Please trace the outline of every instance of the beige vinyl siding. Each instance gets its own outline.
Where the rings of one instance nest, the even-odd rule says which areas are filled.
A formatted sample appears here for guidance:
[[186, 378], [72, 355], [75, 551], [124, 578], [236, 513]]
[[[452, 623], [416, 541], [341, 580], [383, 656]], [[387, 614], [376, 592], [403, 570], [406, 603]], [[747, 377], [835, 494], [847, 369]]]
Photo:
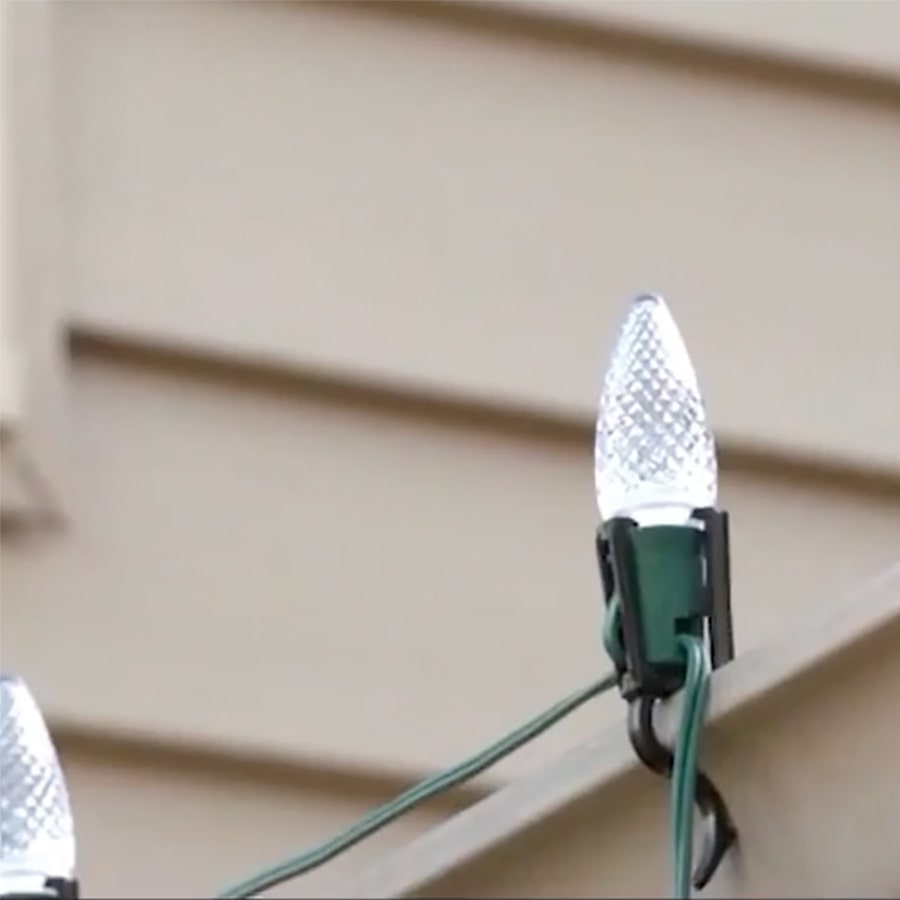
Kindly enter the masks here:
[[[4, 545], [4, 645], [7, 663], [40, 679], [50, 711], [68, 721], [309, 759], [326, 758], [354, 765], [417, 772], [450, 764], [608, 668], [599, 642], [601, 599], [592, 544], [596, 520], [589, 431], [558, 434], [450, 419], [375, 403], [365, 394], [344, 399], [293, 385], [276, 390], [145, 362], [100, 357], [77, 357], [71, 384], [72, 411], [78, 422], [81, 505], [77, 531], [64, 540]], [[796, 477], [724, 468], [721, 500], [733, 513], [735, 617], [742, 652], [893, 558], [900, 534], [897, 491], [858, 492]], [[511, 776], [621, 714], [617, 699], [611, 698], [547, 736], [534, 751], [512, 761], [500, 771]], [[109, 671], [134, 668], [135, 641], [144, 649], [137, 678], [109, 679]], [[103, 653], [68, 653], [74, 633]]]
[[900, 425], [887, 414], [900, 379], [892, 285], [900, 280], [896, 236], [900, 231], [900, 120], [895, 99], [823, 92], [799, 78], [781, 83], [702, 64], [606, 50], [439, 19], [384, 14], [351, 5], [206, 3], [202, 4], [74, 4], [60, 8], [62, 145], [71, 230], [72, 306], [78, 323], [98, 332], [198, 347], [331, 375], [472, 398], [589, 421], [614, 326], [631, 292], [649, 288], [667, 293], [698, 365], [714, 422], [726, 441], [886, 468], [900, 467]]

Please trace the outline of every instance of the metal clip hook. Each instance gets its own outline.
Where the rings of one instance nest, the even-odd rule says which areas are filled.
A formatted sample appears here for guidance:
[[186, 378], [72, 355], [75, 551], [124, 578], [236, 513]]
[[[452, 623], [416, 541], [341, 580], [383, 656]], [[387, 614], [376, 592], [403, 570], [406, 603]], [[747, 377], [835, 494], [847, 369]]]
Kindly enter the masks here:
[[[737, 831], [724, 800], [712, 781], [704, 772], [698, 770], [695, 793], [695, 802], [703, 817], [705, 835], [703, 845], [703, 851], [692, 877], [694, 887], [699, 891], [707, 885], [717, 870], [728, 850], [736, 841]], [[657, 698], [642, 695], [629, 704], [628, 721], [628, 731], [630, 740], [635, 753], [648, 769], [666, 778], [671, 778], [674, 766], [674, 756], [671, 750], [660, 742], [654, 728], [653, 713]]]

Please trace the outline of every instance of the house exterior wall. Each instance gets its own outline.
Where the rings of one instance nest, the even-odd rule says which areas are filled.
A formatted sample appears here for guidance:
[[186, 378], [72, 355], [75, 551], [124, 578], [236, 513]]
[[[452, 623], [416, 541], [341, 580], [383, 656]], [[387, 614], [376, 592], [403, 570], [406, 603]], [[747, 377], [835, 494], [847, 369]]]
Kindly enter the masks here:
[[[230, 759], [139, 741], [115, 741], [86, 738], [84, 734], [62, 732], [60, 743], [78, 822], [85, 894], [92, 897], [205, 897], [268, 863], [275, 863], [322, 839], [323, 834], [337, 831], [398, 791], [402, 785], [394, 780], [315, 767], [304, 768], [254, 764], [237, 757]], [[359, 845], [326, 868], [272, 890], [273, 897], [314, 897], [329, 889], [335, 880], [436, 823], [457, 809], [472, 793], [409, 815], [381, 834]]]
[[[201, 891], [347, 822], [392, 787], [456, 761], [607, 668], [599, 650], [600, 602], [592, 544], [596, 521], [590, 459], [593, 404], [612, 333], [629, 293], [649, 286], [667, 292], [695, 359], [722, 447], [722, 502], [733, 512], [736, 625], [741, 649], [763, 643], [778, 627], [889, 562], [900, 544], [900, 423], [889, 413], [900, 378], [900, 311], [889, 288], [900, 280], [897, 96], [881, 81], [759, 66], [612, 38], [596, 22], [558, 30], [536, 19], [461, 8], [301, 3], [110, 4], [14, 4], [13, 37], [43, 27], [43, 67], [52, 87], [40, 110], [57, 137], [51, 193], [26, 190], [36, 175], [20, 169], [20, 208], [61, 217], [53, 244], [35, 228], [29, 245], [56, 279], [53, 291], [16, 283], [16, 309], [53, 309], [43, 335], [63, 327], [73, 335], [71, 351], [55, 358], [66, 389], [53, 395], [64, 433], [37, 439], [65, 460], [51, 469], [66, 509], [61, 526], [5, 529], [2, 548], [2, 664], [27, 676], [63, 735], [82, 829], [82, 876], [94, 896]], [[622, 715], [611, 696], [572, 719], [481, 781], [482, 789], [514, 778]], [[452, 803], [410, 820], [383, 840], [397, 842], [447, 815]], [[178, 848], [163, 868], [147, 846]], [[33, 120], [14, 140], [34, 142], [42, 123]]]

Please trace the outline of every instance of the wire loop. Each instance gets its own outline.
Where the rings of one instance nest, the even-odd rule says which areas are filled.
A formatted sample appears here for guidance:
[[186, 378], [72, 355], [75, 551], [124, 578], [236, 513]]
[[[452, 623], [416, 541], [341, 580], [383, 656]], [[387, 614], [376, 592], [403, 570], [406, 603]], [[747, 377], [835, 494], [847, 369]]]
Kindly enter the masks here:
[[[677, 793], [690, 769], [696, 770], [692, 799], [701, 813], [704, 831], [703, 851], [691, 880], [698, 891], [707, 885], [717, 870], [729, 848], [735, 843], [737, 832], [725, 801], [708, 775], [696, 768], [696, 752], [699, 735], [698, 720], [702, 720], [705, 704], [697, 702], [702, 685], [700, 680], [695, 680], [692, 686], [690, 677], [685, 689], [681, 737], [684, 751], [673, 787], [673, 829], [677, 832], [674, 837], [679, 856], [686, 844], [690, 850], [692, 821], [689, 816], [686, 828], [683, 820], [679, 822], [679, 797]], [[629, 705], [628, 720], [629, 738], [637, 756], [646, 767], [658, 775], [671, 780], [676, 773], [676, 755], [659, 740], [655, 730], [653, 715], [658, 698], [643, 695]]]

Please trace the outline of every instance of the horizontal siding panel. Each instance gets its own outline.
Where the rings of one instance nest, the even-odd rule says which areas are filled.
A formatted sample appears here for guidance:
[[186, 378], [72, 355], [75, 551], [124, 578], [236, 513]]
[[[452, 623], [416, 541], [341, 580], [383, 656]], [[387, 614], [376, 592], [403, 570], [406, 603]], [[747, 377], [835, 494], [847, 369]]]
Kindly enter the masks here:
[[308, 4], [76, 4], [59, 6], [59, 97], [71, 258], [71, 303], [79, 325], [97, 331], [214, 348], [222, 352], [587, 418], [591, 415], [611, 335], [628, 295], [640, 288], [667, 292], [698, 364], [715, 423], [727, 439], [879, 466], [900, 467], [900, 424], [889, 414], [900, 379], [900, 311], [890, 286], [900, 283], [899, 119], [897, 109], [735, 79], [723, 71], [681, 68], [425, 21]]
[[[33, 677], [53, 715], [75, 724], [243, 751], [409, 773], [450, 764], [609, 668], [600, 645], [600, 592], [592, 546], [596, 519], [589, 443], [460, 424], [307, 394], [279, 396], [148, 368], [78, 357], [71, 382], [79, 480], [79, 515], [71, 531], [52, 540], [6, 540], [2, 547], [4, 665]], [[723, 501], [733, 512], [737, 642], [745, 650], [892, 560], [900, 543], [899, 499], [731, 470], [724, 474]], [[622, 715], [618, 699], [610, 695], [498, 769], [499, 778], [521, 772]]]
[[[78, 840], [79, 874], [84, 895], [93, 898], [153, 897], [164, 898], [210, 897], [234, 881], [333, 836], [389, 796], [379, 790], [312, 775], [303, 779], [293, 779], [237, 763], [225, 766], [195, 760], [179, 762], [160, 755], [111, 752], [102, 744], [95, 747], [80, 740], [63, 740], [59, 746], [72, 798]], [[291, 898], [320, 896], [324, 886], [393, 846], [401, 844], [444, 819], [453, 808], [439, 805], [413, 813], [325, 868], [272, 890], [266, 896]]]

